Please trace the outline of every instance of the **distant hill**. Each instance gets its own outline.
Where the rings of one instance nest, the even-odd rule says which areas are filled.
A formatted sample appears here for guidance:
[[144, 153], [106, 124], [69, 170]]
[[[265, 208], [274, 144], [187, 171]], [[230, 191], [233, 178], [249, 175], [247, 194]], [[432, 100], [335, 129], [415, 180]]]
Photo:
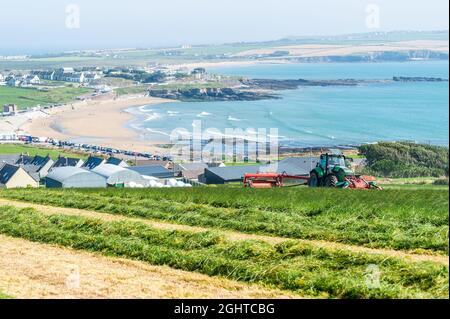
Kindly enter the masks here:
[[441, 31], [401, 31], [379, 32], [360, 33], [329, 36], [305, 36], [295, 37], [297, 36], [288, 37], [274, 41], [266, 42], [267, 44], [271, 43], [273, 45], [285, 45], [308, 44], [345, 44], [349, 45], [366, 44], [370, 44], [381, 41], [386, 42], [412, 41], [417, 40], [436, 40], [449, 41], [449, 30], [443, 30]]

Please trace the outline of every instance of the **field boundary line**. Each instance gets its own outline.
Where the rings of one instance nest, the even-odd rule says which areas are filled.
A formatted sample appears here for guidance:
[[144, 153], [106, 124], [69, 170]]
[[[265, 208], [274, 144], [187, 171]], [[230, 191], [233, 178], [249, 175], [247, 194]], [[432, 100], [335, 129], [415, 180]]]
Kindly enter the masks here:
[[32, 208], [48, 216], [59, 215], [78, 216], [92, 218], [96, 218], [105, 221], [123, 221], [138, 222], [159, 229], [198, 232], [212, 231], [222, 235], [228, 239], [233, 241], [246, 240], [258, 240], [267, 242], [273, 244], [289, 241], [297, 241], [301, 243], [309, 244], [320, 248], [340, 250], [345, 250], [356, 253], [363, 253], [386, 256], [394, 258], [407, 259], [413, 262], [418, 262], [427, 261], [441, 264], [449, 266], [449, 257], [442, 255], [434, 255], [420, 254], [398, 250], [378, 248], [372, 248], [327, 241], [290, 238], [253, 234], [249, 234], [236, 231], [225, 230], [212, 227], [211, 228], [178, 224], [150, 219], [140, 218], [108, 213], [85, 210], [74, 208], [68, 208], [44, 205], [0, 198], [0, 206], [12, 206], [18, 208]]

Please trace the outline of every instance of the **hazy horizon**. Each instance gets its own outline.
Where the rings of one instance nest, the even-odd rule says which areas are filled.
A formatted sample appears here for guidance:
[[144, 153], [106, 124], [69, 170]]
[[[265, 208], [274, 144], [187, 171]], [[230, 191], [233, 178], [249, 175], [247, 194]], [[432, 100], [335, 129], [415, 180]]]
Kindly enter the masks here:
[[[0, 54], [45, 53], [78, 50], [109, 48], [140, 47], [145, 48], [154, 47], [175, 46], [185, 44], [193, 45], [268, 41], [293, 36], [327, 36], [345, 34], [398, 31], [425, 31], [448, 30], [448, 15], [449, 3], [445, 0], [436, 0], [432, 2], [398, 0], [394, 2], [386, 0], [343, 0], [338, 3], [332, 0], [305, 1], [301, 0], [248, 0], [244, 1], [230, 0], [226, 4], [205, 0], [176, 0], [156, 1], [130, 0], [125, 3], [113, 3], [102, 0], [95, 1], [81, 0], [64, 1], [52, 0], [43, 0], [39, 2], [28, 0], [19, 0], [2, 6], [2, 28], [0, 28]], [[375, 24], [366, 22], [376, 15]]]

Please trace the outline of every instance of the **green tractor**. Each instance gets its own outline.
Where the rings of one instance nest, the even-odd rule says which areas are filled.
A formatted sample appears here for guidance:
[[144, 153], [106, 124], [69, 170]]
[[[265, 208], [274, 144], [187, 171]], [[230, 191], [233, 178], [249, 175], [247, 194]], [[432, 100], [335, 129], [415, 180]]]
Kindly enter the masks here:
[[347, 159], [339, 150], [332, 150], [332, 152], [323, 154], [320, 156], [320, 160], [316, 167], [310, 172], [310, 177], [308, 183], [309, 187], [319, 187], [342, 188], [365, 189], [382, 189], [373, 181], [368, 181], [359, 175], [356, 175], [347, 165], [347, 160], [352, 161], [352, 159]]

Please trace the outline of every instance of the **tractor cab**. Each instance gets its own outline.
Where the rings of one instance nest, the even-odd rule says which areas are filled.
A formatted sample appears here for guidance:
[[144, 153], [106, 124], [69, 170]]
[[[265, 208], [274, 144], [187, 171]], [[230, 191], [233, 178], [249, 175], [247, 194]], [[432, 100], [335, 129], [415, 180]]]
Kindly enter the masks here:
[[317, 164], [320, 166], [325, 170], [330, 170], [330, 171], [336, 166], [342, 167], [346, 167], [345, 158], [343, 155], [327, 154], [322, 154], [320, 158], [320, 162]]
[[331, 153], [322, 154], [320, 157], [320, 161], [316, 166], [321, 168], [326, 175], [335, 173], [341, 171], [346, 175], [354, 175], [353, 171], [347, 166], [347, 158], [341, 153], [339, 151], [333, 150], [333, 152]]

